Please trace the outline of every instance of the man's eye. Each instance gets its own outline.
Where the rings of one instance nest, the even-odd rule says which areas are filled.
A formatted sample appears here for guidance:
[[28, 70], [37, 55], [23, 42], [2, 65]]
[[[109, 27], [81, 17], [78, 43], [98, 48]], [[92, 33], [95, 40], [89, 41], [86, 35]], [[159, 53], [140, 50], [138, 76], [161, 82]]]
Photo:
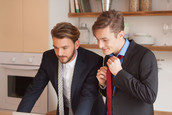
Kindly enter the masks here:
[[103, 40], [103, 42], [109, 41], [107, 40]]
[[62, 48], [65, 49], [67, 49], [67, 47]]
[[58, 46], [57, 48], [54, 44], [53, 47], [54, 49], [58, 49]]

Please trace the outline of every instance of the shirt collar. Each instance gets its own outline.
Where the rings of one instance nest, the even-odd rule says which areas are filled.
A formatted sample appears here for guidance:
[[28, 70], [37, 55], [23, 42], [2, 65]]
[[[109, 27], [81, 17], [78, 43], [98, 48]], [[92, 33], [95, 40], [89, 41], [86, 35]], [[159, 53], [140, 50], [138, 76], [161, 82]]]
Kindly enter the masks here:
[[[118, 52], [117, 56], [120, 55], [125, 56], [125, 54], [130, 44], [129, 40], [125, 38], [123, 39], [125, 39], [125, 43], [123, 47], [119, 53]], [[108, 55], [111, 56], [113, 56], [113, 54]]]
[[78, 52], [76, 50], [76, 55], [74, 59], [73, 61], [72, 59], [72, 61], [65, 64], [62, 65], [65, 66], [67, 68], [73, 68], [75, 65], [76, 59], [78, 55]]

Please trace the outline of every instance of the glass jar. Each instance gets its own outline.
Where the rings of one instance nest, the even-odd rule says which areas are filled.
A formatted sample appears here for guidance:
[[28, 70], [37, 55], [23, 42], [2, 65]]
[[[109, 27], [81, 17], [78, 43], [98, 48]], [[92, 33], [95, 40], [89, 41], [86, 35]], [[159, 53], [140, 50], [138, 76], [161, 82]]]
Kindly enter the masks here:
[[141, 11], [151, 11], [152, 9], [152, 0], [141, 0]]
[[129, 5], [129, 11], [134, 12], [139, 11], [139, 0], [130, 0], [130, 5], [129, 3], [130, 7]]
[[129, 39], [129, 25], [130, 24], [126, 23], [124, 25], [124, 34], [125, 32], [124, 38]]
[[89, 44], [89, 39], [90, 35], [89, 37], [90, 33], [89, 30], [87, 26], [87, 24], [83, 23], [82, 23], [79, 28], [80, 33], [79, 40], [81, 44]]

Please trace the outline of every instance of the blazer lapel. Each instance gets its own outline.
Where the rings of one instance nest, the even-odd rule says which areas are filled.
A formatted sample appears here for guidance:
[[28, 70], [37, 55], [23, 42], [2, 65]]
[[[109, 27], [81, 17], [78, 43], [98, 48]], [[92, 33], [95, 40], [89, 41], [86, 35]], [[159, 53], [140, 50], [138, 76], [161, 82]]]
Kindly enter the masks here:
[[71, 101], [76, 91], [78, 85], [76, 84], [79, 84], [81, 80], [79, 79], [82, 77], [84, 77], [84, 71], [86, 70], [87, 66], [85, 66], [86, 63], [84, 59], [84, 55], [80, 54], [79, 50], [78, 53], [78, 54], [75, 66], [74, 71], [72, 82], [71, 89]]
[[134, 53], [135, 50], [134, 50], [136, 43], [133, 41], [131, 41], [130, 44], [129, 48], [128, 48], [126, 53], [124, 57], [122, 65], [123, 69], [126, 69], [127, 68], [129, 63], [130, 63], [130, 61], [134, 55], [135, 51]]
[[51, 60], [51, 66], [49, 67], [53, 69], [50, 69], [51, 72], [50, 73], [51, 77], [50, 75], [50, 79], [52, 83], [52, 84], [57, 92], [58, 94], [58, 59], [54, 51], [53, 52], [53, 56], [51, 57], [52, 59], [51, 58], [52, 62]]

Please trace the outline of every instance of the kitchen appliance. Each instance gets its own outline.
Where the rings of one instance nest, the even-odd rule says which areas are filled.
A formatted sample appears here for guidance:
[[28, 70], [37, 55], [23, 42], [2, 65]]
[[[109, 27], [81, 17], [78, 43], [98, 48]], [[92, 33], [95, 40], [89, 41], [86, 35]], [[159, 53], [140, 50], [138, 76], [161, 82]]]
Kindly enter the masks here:
[[[15, 110], [16, 110], [21, 100], [25, 93], [28, 86], [33, 80], [37, 72], [41, 62], [42, 56], [42, 54], [40, 53], [16, 53], [4, 52], [0, 52], [0, 92], [1, 90], [0, 97], [0, 109]], [[34, 106], [34, 107], [32, 110], [32, 112], [39, 113], [46, 113], [47, 111], [47, 87], [46, 87]]]

